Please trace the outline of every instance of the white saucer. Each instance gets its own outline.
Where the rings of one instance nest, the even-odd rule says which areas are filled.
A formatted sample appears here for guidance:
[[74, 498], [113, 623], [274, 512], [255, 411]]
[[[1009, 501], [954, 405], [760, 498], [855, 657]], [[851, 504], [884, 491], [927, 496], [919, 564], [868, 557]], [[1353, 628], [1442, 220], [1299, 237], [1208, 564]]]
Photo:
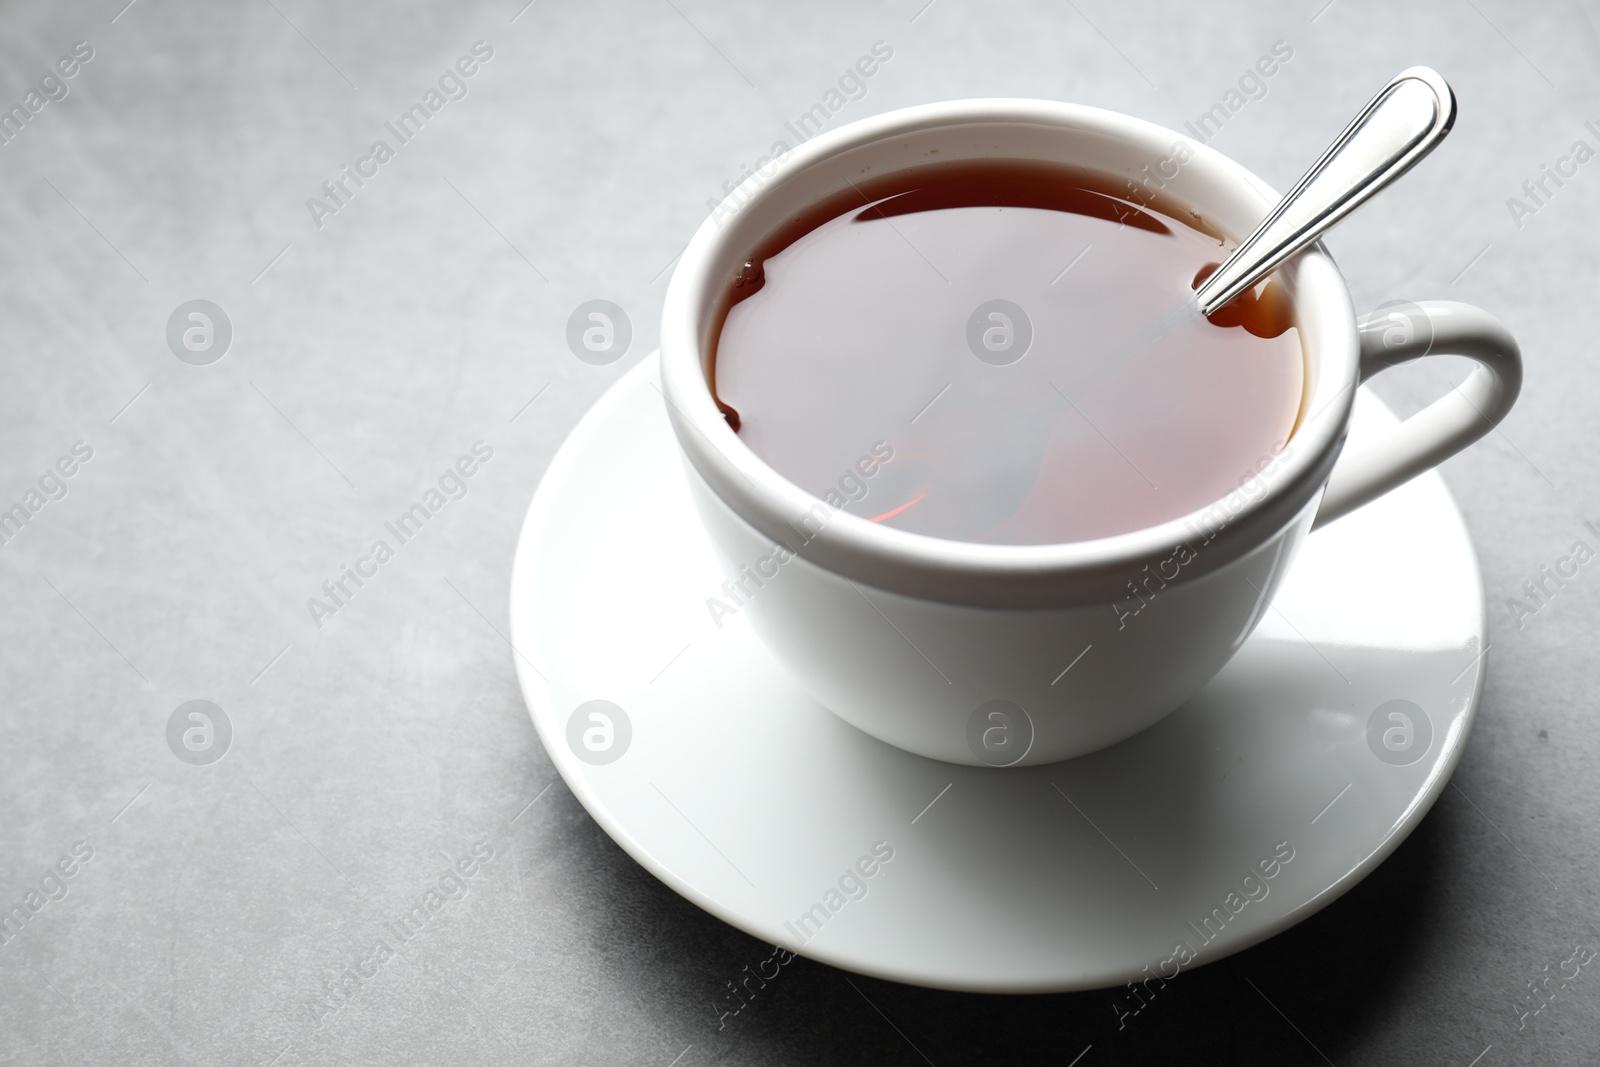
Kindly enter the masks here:
[[[547, 470], [526, 518], [513, 571], [511, 617], [519, 678], [537, 730], [562, 776], [591, 815], [634, 858], [681, 895], [751, 935], [851, 971], [920, 985], [992, 993], [1096, 988], [1201, 965], [1266, 939], [1324, 907], [1372, 870], [1411, 832], [1443, 789], [1462, 751], [1481, 690], [1485, 618], [1481, 581], [1466, 528], [1440, 477], [1430, 473], [1310, 537], [1269, 613], [1233, 661], [1190, 704], [1127, 742], [1071, 762], [1017, 770], [959, 767], [907, 754], [854, 730], [813, 701], [767, 654], [740, 615], [714, 623], [705, 604], [723, 584], [689, 500], [651, 356], [627, 375], [581, 421]], [[1353, 434], [1394, 420], [1376, 399], [1361, 393]]]

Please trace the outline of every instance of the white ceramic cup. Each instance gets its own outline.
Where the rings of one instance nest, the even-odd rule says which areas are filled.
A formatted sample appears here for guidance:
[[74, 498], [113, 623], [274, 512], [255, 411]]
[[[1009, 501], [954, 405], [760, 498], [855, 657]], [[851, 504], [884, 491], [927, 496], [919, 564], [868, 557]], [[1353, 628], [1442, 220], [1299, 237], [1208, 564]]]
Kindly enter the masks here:
[[[1251, 633], [1305, 535], [1433, 466], [1483, 435], [1507, 414], [1521, 386], [1520, 354], [1508, 331], [1487, 313], [1453, 301], [1390, 305], [1358, 321], [1342, 276], [1320, 245], [1280, 269], [1291, 290], [1307, 366], [1301, 418], [1287, 446], [1220, 502], [1160, 525], [1092, 541], [1053, 545], [995, 545], [941, 540], [882, 525], [834, 509], [780, 476], [748, 448], [720, 414], [708, 382], [717, 306], [754, 247], [805, 208], [856, 183], [937, 161], [989, 158], [1054, 161], [1144, 183], [1155, 173], [1162, 199], [1195, 211], [1237, 243], [1279, 199], [1275, 192], [1238, 163], [1169, 129], [1113, 112], [1047, 101], [997, 99], [923, 105], [873, 117], [814, 138], [751, 176], [699, 229], [680, 258], [666, 297], [661, 336], [661, 382], [693, 498], [743, 613], [767, 647], [822, 704], [861, 730], [910, 752], [966, 765], [1025, 766], [1072, 758], [1124, 739], [1173, 711], [1211, 679]], [[1354, 453], [1342, 455], [1356, 387], [1379, 370], [1432, 353], [1468, 356], [1478, 363], [1462, 386]]]

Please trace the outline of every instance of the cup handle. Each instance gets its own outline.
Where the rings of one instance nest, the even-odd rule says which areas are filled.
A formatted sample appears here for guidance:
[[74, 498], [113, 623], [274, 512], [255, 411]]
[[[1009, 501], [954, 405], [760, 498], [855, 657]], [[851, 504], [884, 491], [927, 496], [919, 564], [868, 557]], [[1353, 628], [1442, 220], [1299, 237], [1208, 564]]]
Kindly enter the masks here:
[[1445, 460], [1486, 434], [1508, 414], [1521, 388], [1522, 368], [1519, 345], [1501, 322], [1481, 309], [1454, 301], [1427, 301], [1418, 303], [1402, 302], [1385, 305], [1359, 320], [1359, 385], [1383, 370], [1432, 354], [1462, 355], [1478, 362], [1468, 379], [1450, 393], [1376, 438], [1342, 454], [1334, 467], [1312, 529], [1338, 519]]

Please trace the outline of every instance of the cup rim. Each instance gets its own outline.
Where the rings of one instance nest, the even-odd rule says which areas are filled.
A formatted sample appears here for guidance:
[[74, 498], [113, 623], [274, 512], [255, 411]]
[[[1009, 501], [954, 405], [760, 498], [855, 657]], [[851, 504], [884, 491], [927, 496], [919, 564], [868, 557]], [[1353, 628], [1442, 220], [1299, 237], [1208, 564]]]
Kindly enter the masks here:
[[[1307, 368], [1300, 419], [1263, 492], [1232, 507], [1235, 490], [1219, 501], [1159, 524], [1087, 541], [1037, 545], [989, 544], [941, 539], [875, 523], [829, 506], [770, 467], [733, 431], [717, 408], [707, 376], [706, 321], [722, 286], [732, 279], [717, 267], [750, 246], [750, 239], [712, 213], [699, 227], [675, 267], [665, 298], [661, 329], [661, 379], [670, 419], [688, 465], [732, 511], [775, 543], [783, 543], [799, 556], [849, 579], [915, 598], [993, 607], [1061, 607], [1126, 598], [1125, 586], [1146, 567], [1172, 561], [1175, 546], [1209, 534], [1177, 580], [1187, 581], [1215, 571], [1247, 553], [1316, 506], [1344, 439], [1358, 381], [1358, 338], [1348, 287], [1320, 242], [1279, 269], [1291, 273], [1293, 300]], [[1155, 159], [1182, 143], [1192, 154], [1184, 169], [1189, 184], [1205, 183], [1220, 190], [1209, 203], [1193, 201], [1235, 243], [1245, 234], [1215, 218], [1228, 212], [1262, 218], [1280, 195], [1243, 165], [1191, 137], [1132, 116], [1083, 105], [1044, 100], [993, 98], [922, 104], [869, 117], [813, 137], [750, 176], [728, 197], [738, 215], [778, 195], [794, 195], [816, 168], [846, 153], [877, 148], [891, 150], [895, 140], [974, 125], [1035, 126], [1059, 134], [1098, 137], [1120, 142]], [[818, 529], [798, 521], [820, 506], [828, 512]]]

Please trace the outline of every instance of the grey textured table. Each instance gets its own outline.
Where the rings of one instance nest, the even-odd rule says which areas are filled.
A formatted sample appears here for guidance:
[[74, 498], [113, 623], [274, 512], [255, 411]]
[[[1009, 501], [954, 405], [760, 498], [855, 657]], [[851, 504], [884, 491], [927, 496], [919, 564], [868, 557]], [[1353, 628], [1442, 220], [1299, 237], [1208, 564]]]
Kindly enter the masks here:
[[[1594, 617], [1600, 584], [1588, 566], [1534, 611], [1524, 591], [1600, 518], [1593, 408], [1600, 164], [1570, 157], [1575, 141], [1600, 149], [1597, 15], [1575, 2], [1536, 13], [1504, 0], [1402, 6], [1348, 0], [1137, 8], [1103, 2], [992, 6], [949, 0], [786, 6], [682, 0], [316, 6], [303, 0], [73, 2], [0, 11], [0, 102], [24, 107], [0, 136], [0, 287], [7, 386], [0, 398], [0, 508], [24, 507], [0, 546], [0, 905], [21, 911], [0, 943], [0, 1060], [21, 1064], [598, 1063], [1241, 1063], [1430, 1064], [1593, 1063], [1600, 1054], [1600, 976], [1580, 970], [1535, 1015], [1529, 986], [1599, 945]], [[504, 636], [512, 544], [541, 471], [583, 410], [653, 346], [669, 266], [714, 199], [879, 40], [894, 52], [828, 125], [925, 100], [1010, 94], [1083, 101], [1182, 127], [1221, 102], [1229, 116], [1212, 142], [1284, 187], [1379, 84], [1404, 66], [1427, 62], [1451, 77], [1462, 103], [1456, 131], [1434, 158], [1340, 229], [1331, 243], [1361, 305], [1421, 296], [1467, 299], [1499, 313], [1524, 343], [1528, 385], [1507, 424], [1444, 469], [1477, 539], [1488, 593], [1492, 666], [1478, 723], [1452, 787], [1397, 855], [1346, 897], [1281, 938], [1183, 977], [1119, 1030], [1111, 993], [1010, 998], [931, 993], [796, 961], [736, 1015], [725, 1016], [727, 985], [771, 950], [696, 910], [638, 867], [597, 828], [556, 777], [527, 719]], [[335, 603], [323, 590], [480, 440], [492, 455], [420, 531]], [[624, 360], [590, 367], [566, 349], [567, 316], [591, 298], [626, 308], [634, 333]], [[1451, 364], [1392, 372], [1376, 388], [1405, 414], [1465, 373]], [[1271, 79], [1227, 96], [1277, 40], [1294, 52]], [[177, 710], [192, 699], [214, 702], [212, 734]], [[180, 305], [199, 298], [221, 308], [210, 333]]]

